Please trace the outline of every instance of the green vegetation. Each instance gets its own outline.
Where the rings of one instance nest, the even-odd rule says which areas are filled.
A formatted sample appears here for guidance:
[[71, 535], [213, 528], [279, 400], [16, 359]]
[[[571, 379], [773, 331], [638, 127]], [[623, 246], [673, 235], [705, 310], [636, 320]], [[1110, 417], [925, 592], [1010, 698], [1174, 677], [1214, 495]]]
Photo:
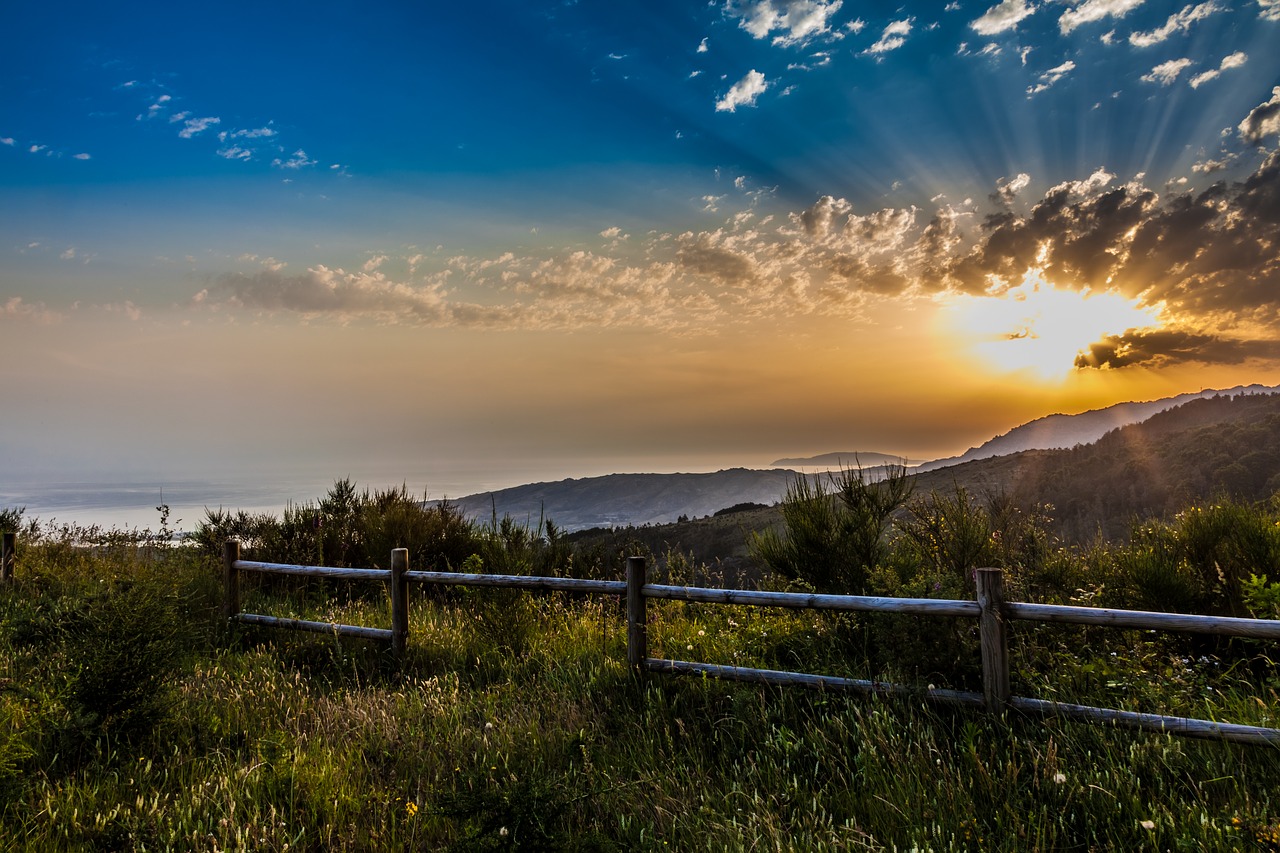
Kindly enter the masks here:
[[[573, 544], [548, 520], [529, 530], [506, 519], [470, 524], [449, 507], [427, 507], [403, 489], [369, 494], [342, 480], [323, 498], [275, 517], [211, 512], [192, 547], [170, 545], [167, 536], [21, 523], [16, 584], [0, 591], [0, 850], [551, 850], [896, 849], [963, 850], [1102, 849], [1275, 850], [1280, 844], [1280, 751], [1009, 715], [1003, 719], [906, 700], [874, 699], [628, 672], [621, 604], [609, 597], [413, 588], [409, 653], [398, 663], [377, 643], [229, 627], [219, 620], [221, 540], [231, 533], [243, 539], [248, 559], [384, 567], [394, 546], [410, 547], [411, 567], [618, 578], [624, 556], [638, 549], [672, 582], [714, 581], [717, 567], [623, 540]], [[946, 597], [966, 595], [975, 564], [1003, 566], [1013, 598], [1280, 616], [1280, 505], [1205, 501], [1136, 528], [1124, 543], [1067, 548], [1055, 537], [1046, 509], [961, 489], [913, 495], [848, 474], [829, 487], [793, 491], [783, 508], [789, 523], [760, 552], [778, 571], [763, 574], [762, 585]], [[1012, 627], [1016, 694], [1269, 726], [1280, 726], [1280, 675], [1265, 643], [1016, 623]], [[965, 620], [830, 614], [650, 601], [652, 655], [972, 689], [978, 668], [975, 629]], [[244, 579], [243, 604], [247, 611], [388, 627], [387, 591], [376, 585], [257, 576]], [[851, 557], [806, 575], [801, 555], [821, 556], [828, 545]]]

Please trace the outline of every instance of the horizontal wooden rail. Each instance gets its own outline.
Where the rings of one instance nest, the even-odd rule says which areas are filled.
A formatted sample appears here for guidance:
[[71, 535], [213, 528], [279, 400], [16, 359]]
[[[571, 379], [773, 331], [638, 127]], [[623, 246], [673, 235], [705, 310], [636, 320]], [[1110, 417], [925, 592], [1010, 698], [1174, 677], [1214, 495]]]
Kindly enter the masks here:
[[447, 572], [408, 571], [404, 576], [406, 581], [446, 585], [480, 587], [504, 587], [535, 590], [550, 590], [623, 595], [626, 591], [626, 583], [622, 581], [606, 581], [538, 576], [457, 573]]
[[254, 561], [236, 560], [234, 566], [237, 571], [251, 571], [260, 573], [281, 574], [300, 576], [335, 578], [354, 580], [360, 579], [387, 582], [391, 577], [390, 570], [359, 568], [341, 568], [301, 565], [271, 563]]
[[658, 673], [698, 675], [733, 681], [768, 684], [775, 686], [799, 686], [812, 689], [894, 696], [904, 698], [920, 697], [927, 700], [978, 708], [984, 707], [984, 697], [981, 693], [938, 688], [916, 689], [888, 682], [763, 669], [709, 664], [676, 660], [648, 658], [644, 662], [644, 670]]
[[692, 601], [710, 603], [783, 607], [787, 608], [877, 612], [962, 617], [976, 617], [981, 614], [978, 602], [967, 600], [895, 598], [845, 595], [832, 595], [704, 588], [649, 584], [644, 584], [642, 591], [646, 598]]
[[1009, 705], [1016, 710], [1050, 716], [1061, 716], [1163, 733], [1171, 733], [1203, 739], [1226, 740], [1251, 744], [1280, 746], [1280, 730], [1269, 728], [1180, 717], [1099, 708], [1030, 698], [1012, 697]]
[[1008, 602], [1004, 612], [1009, 618], [1034, 621], [1106, 626], [1116, 628], [1144, 629], [1235, 636], [1259, 639], [1280, 639], [1280, 621], [1147, 611], [1136, 611], [1086, 607]]
[[247, 613], [238, 613], [233, 618], [234, 622], [265, 627], [272, 627], [384, 641], [390, 641], [393, 637], [392, 630], [314, 621]]

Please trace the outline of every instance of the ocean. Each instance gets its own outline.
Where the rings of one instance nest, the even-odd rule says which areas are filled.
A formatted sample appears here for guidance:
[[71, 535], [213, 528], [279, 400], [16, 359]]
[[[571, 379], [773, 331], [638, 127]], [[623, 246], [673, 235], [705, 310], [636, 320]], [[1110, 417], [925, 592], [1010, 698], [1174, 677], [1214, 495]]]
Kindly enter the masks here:
[[170, 530], [191, 532], [206, 518], [206, 509], [223, 509], [280, 515], [287, 506], [319, 501], [338, 479], [349, 477], [360, 491], [405, 486], [415, 496], [430, 500], [454, 498], [531, 483], [597, 476], [625, 471], [663, 473], [717, 469], [681, 463], [632, 460], [632, 464], [615, 460], [596, 459], [550, 460], [510, 462], [498, 460], [469, 460], [434, 464], [403, 473], [382, 468], [348, 473], [326, 474], [296, 471], [286, 474], [255, 472], [209, 479], [159, 477], [82, 480], [26, 478], [0, 481], [0, 509], [24, 507], [24, 519], [126, 530], [159, 529], [161, 516], [158, 506], [168, 505]]

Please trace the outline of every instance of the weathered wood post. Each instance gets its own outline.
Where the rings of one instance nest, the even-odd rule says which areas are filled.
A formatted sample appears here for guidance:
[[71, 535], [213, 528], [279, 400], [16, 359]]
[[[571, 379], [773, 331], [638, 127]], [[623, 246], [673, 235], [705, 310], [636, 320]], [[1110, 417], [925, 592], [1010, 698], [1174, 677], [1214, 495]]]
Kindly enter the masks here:
[[646, 560], [642, 557], [628, 557], [626, 565], [627, 603], [627, 660], [629, 667], [642, 672], [647, 653], [647, 636], [646, 603], [642, 590], [646, 579]]
[[393, 656], [400, 658], [406, 650], [409, 630], [409, 614], [406, 573], [408, 569], [408, 549], [398, 547], [391, 552], [391, 608], [392, 634], [391, 645]]
[[7, 584], [13, 583], [14, 578], [15, 560], [16, 532], [4, 532], [0, 549], [0, 583]]
[[1011, 694], [1006, 625], [1004, 613], [1005, 599], [1002, 570], [996, 568], [981, 568], [976, 571], [977, 589], [977, 599], [981, 612], [979, 616], [984, 698], [987, 710], [993, 713], [1002, 713], [1008, 704]]
[[240, 595], [238, 571], [235, 564], [240, 558], [240, 541], [229, 538], [224, 544], [224, 586], [223, 617], [229, 621], [233, 619], [240, 611]]

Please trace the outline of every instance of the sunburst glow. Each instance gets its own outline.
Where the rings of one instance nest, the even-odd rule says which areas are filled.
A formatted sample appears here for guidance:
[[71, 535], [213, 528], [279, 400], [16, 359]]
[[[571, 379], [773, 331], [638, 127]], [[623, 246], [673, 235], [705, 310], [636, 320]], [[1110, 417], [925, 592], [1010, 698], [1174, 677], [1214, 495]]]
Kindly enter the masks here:
[[1020, 285], [998, 296], [951, 296], [944, 305], [942, 314], [947, 333], [966, 342], [975, 356], [987, 369], [1003, 373], [1021, 373], [1042, 381], [1060, 379], [1072, 372], [1076, 355], [1105, 334], [1159, 325], [1159, 319], [1153, 310], [1142, 307], [1114, 292], [1083, 292], [1056, 288], [1033, 273]]

